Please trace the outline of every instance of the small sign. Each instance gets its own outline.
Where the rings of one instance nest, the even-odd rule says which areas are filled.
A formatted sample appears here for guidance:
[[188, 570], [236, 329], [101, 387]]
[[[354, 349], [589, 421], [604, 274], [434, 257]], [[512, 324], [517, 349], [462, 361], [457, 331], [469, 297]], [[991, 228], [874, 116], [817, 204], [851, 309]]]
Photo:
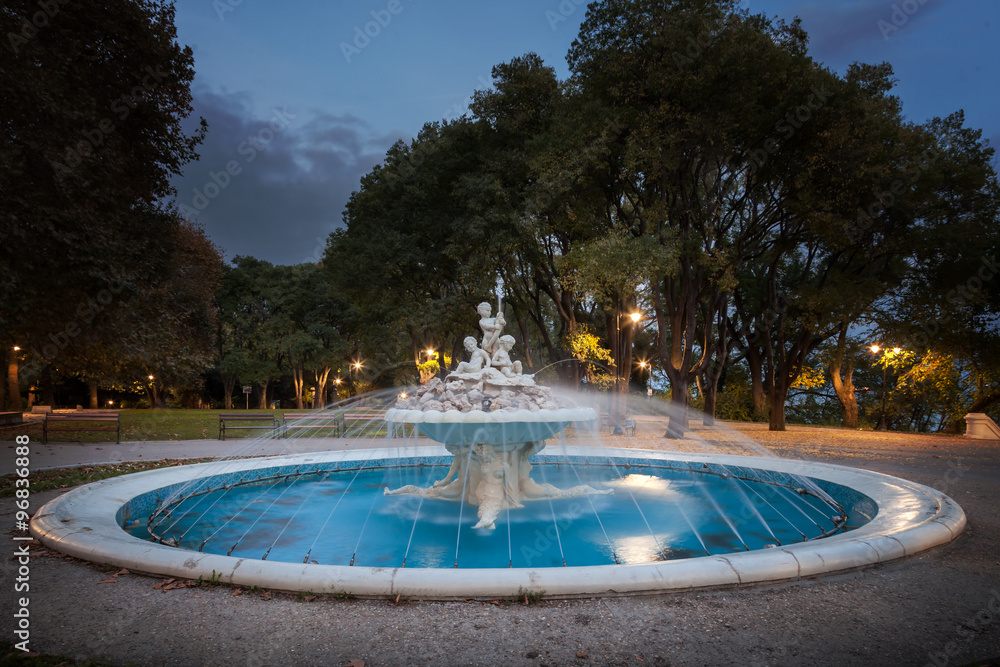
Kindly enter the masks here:
[[243, 386], [243, 393], [246, 394], [251, 394], [252, 392], [252, 387], [250, 386]]
[[648, 388], [647, 391], [647, 396], [650, 397], [653, 395], [653, 390], [652, 388]]

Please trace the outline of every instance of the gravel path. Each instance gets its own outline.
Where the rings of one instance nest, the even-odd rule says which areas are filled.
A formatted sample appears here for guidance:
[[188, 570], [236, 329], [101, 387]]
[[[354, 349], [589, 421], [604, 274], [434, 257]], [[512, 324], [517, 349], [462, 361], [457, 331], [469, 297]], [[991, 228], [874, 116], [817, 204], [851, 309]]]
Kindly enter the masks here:
[[[44, 551], [32, 557], [30, 579], [31, 648], [80, 659], [102, 657], [115, 665], [349, 665], [472, 665], [963, 665], [1000, 656], [1000, 442], [969, 441], [959, 437], [921, 436], [800, 427], [776, 434], [759, 425], [737, 424], [727, 440], [710, 445], [719, 448], [764, 446], [778, 455], [837, 463], [894, 474], [940, 489], [961, 503], [970, 520], [966, 532], [951, 544], [904, 560], [849, 573], [767, 586], [632, 598], [545, 601], [527, 606], [496, 601], [438, 602], [318, 599], [217, 587], [156, 590], [162, 579], [130, 574], [111, 576], [97, 568]], [[640, 423], [638, 437], [605, 439], [609, 445], [671, 449], [683, 444], [659, 438], [658, 424]], [[14, 610], [16, 565], [5, 558], [3, 609]], [[13, 526], [13, 499], [3, 499], [0, 517]], [[35, 508], [55, 495], [41, 492], [32, 499]]]

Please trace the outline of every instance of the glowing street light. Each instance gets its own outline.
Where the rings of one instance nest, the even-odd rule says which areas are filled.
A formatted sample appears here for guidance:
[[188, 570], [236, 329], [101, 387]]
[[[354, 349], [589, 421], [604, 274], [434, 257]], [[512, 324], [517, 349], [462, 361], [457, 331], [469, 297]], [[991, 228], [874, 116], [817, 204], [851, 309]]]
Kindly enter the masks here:
[[428, 349], [427, 348], [426, 353], [428, 355], [429, 359], [431, 359], [435, 356], [436, 352], [434, 349]]
[[[881, 411], [879, 423], [877, 430], [887, 431], [886, 410], [886, 372], [888, 363], [888, 359], [883, 359], [882, 364], [883, 373], [882, 374], [881, 399]], [[891, 355], [897, 355], [903, 350], [897, 346], [883, 352], [883, 358]], [[878, 344], [874, 344], [869, 347], [873, 354], [877, 355], [882, 348]]]

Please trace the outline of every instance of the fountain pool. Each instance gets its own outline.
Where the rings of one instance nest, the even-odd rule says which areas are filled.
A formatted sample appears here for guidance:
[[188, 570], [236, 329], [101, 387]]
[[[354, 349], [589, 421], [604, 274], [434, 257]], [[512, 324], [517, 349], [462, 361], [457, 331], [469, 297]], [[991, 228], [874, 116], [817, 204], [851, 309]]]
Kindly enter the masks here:
[[[32, 532], [45, 544], [70, 555], [145, 572], [285, 590], [435, 598], [515, 595], [522, 589], [560, 596], [643, 593], [794, 579], [883, 562], [951, 541], [965, 527], [965, 515], [951, 499], [928, 487], [884, 475], [833, 465], [756, 457], [568, 446], [555, 457], [540, 457], [537, 467], [549, 483], [577, 481], [576, 474], [598, 486], [611, 483], [616, 494], [535, 502], [499, 518], [495, 530], [473, 529], [477, 515], [462, 503], [412, 496], [386, 496], [382, 490], [405, 480], [425, 483], [447, 467], [448, 452], [441, 446], [405, 450], [365, 449], [240, 460], [163, 469], [105, 480], [76, 489], [44, 506], [32, 522]], [[172, 490], [193, 485], [224, 486], [240, 480], [255, 480], [232, 488], [243, 497], [241, 515], [218, 533], [214, 532], [228, 521], [223, 513], [197, 530], [187, 531], [191, 512], [179, 505], [172, 516], [180, 519], [163, 538], [179, 538], [178, 547], [150, 541], [142, 522]], [[775, 483], [794, 477], [812, 479], [845, 508], [847, 531], [837, 528], [824, 503]], [[713, 478], [725, 491], [711, 501], [690, 482], [696, 477]], [[288, 492], [296, 488], [319, 503], [290, 502]], [[212, 504], [218, 491], [188, 498], [185, 503]], [[675, 502], [689, 503], [682, 512], [665, 510]], [[708, 520], [718, 508], [727, 512], [728, 519]], [[810, 507], [791, 508], [796, 496]], [[350, 491], [345, 478], [355, 478]]]

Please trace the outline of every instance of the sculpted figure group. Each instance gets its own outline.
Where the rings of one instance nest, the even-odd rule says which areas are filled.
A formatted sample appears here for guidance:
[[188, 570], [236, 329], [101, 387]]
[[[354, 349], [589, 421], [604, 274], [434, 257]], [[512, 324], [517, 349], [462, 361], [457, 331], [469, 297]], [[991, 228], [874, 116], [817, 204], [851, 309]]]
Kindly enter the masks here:
[[484, 301], [476, 308], [481, 318], [479, 324], [483, 332], [482, 347], [471, 335], [464, 340], [465, 349], [470, 355], [469, 361], [459, 363], [453, 375], [466, 379], [481, 379], [500, 384], [507, 384], [504, 379], [519, 384], [530, 380], [530, 376], [523, 376], [522, 362], [511, 360], [510, 353], [516, 343], [513, 336], [501, 334], [506, 323], [501, 310], [496, 317], [491, 317], [492, 306]]

